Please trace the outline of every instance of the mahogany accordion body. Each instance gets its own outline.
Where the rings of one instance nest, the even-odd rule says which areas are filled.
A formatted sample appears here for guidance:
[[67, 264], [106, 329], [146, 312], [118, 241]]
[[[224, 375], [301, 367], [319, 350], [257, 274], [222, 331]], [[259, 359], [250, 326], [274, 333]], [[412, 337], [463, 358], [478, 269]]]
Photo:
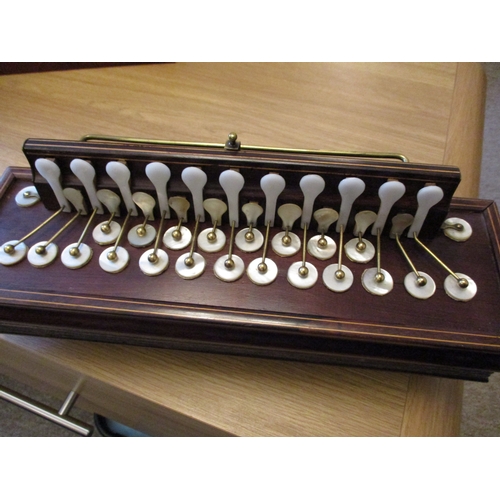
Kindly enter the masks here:
[[[156, 161], [169, 167], [168, 198], [179, 197], [189, 201], [186, 228], [197, 235], [214, 227], [209, 214], [197, 224], [195, 195], [182, 179], [185, 168], [195, 167], [206, 174], [201, 200], [221, 200], [230, 204], [220, 180], [222, 172], [237, 171], [245, 181], [238, 195], [238, 218], [234, 235], [248, 226], [242, 207], [252, 202], [263, 208], [254, 229], [269, 235], [267, 248], [250, 253], [232, 245], [232, 253], [243, 261], [245, 272], [233, 281], [218, 279], [213, 267], [228, 251], [231, 240], [230, 210], [224, 211], [219, 228], [227, 241], [221, 250], [206, 253], [195, 244], [192, 251], [203, 255], [204, 270], [193, 279], [183, 279], [176, 270], [176, 261], [191, 249], [167, 249], [160, 238], [179, 222], [174, 211], [163, 220], [158, 248], [168, 254], [168, 267], [156, 276], [146, 275], [138, 264], [142, 255], [156, 243], [140, 248], [127, 242], [127, 231], [144, 221], [143, 213], [129, 218], [119, 245], [125, 248], [131, 261], [119, 272], [104, 272], [98, 257], [114, 245], [100, 246], [92, 240], [92, 229], [108, 221], [110, 212], [95, 215], [83, 240], [91, 249], [92, 257], [81, 269], [68, 268], [58, 255], [49, 265], [38, 268], [25, 259], [13, 265], [0, 266], [0, 323], [4, 332], [204, 351], [403, 371], [483, 381], [500, 368], [500, 219], [495, 202], [452, 198], [461, 178], [456, 167], [414, 164], [393, 159], [354, 158], [312, 152], [222, 148], [194, 145], [107, 141], [63, 141], [28, 139], [23, 147], [31, 169], [8, 168], [0, 184], [0, 243], [22, 238], [61, 207], [53, 189], [36, 168], [37, 159], [48, 159], [60, 169], [60, 186], [81, 192], [89, 214], [80, 216], [53, 241], [62, 249], [79, 240], [94, 206], [80, 178], [73, 173], [70, 163], [76, 159], [87, 161], [95, 170], [95, 190], [108, 190], [120, 196], [120, 215], [113, 220], [123, 225], [129, 210], [115, 181], [106, 172], [109, 162], [121, 162], [130, 172], [130, 193], [146, 193], [156, 200], [150, 225], [158, 232], [161, 218], [158, 192], [145, 171], [148, 164]], [[288, 229], [300, 239], [299, 252], [289, 256], [276, 255], [271, 241], [284, 230], [278, 210], [289, 203], [305, 211], [305, 193], [300, 183], [307, 176], [319, 177], [325, 186], [313, 199], [313, 214], [324, 207], [340, 211], [343, 199], [339, 186], [346, 179], [362, 179], [364, 192], [354, 199], [342, 234], [333, 222], [325, 233], [339, 246], [333, 256], [323, 260], [303, 251], [305, 242], [318, 235], [318, 222], [311, 216], [304, 232], [300, 218]], [[379, 238], [368, 228], [362, 236], [379, 250], [380, 262], [352, 262], [344, 251], [344, 244], [355, 238], [356, 215], [363, 211], [382, 212], [381, 187], [390, 181], [404, 184], [404, 194], [391, 205]], [[411, 262], [405, 257], [391, 231], [393, 218], [405, 213], [415, 217], [419, 209], [419, 193], [428, 186], [439, 186], [443, 197], [430, 207], [417, 239], [402, 233], [399, 240]], [[449, 273], [442, 264], [473, 279], [474, 295], [469, 301], [455, 300], [444, 289]], [[434, 278], [436, 291], [425, 301], [409, 294], [404, 279], [413, 272], [410, 264]], [[389, 293], [373, 294], [362, 284], [366, 270], [378, 267], [388, 273], [394, 283]], [[342, 265], [353, 273], [353, 284], [343, 292], [331, 290], [323, 278], [329, 266], [338, 266], [340, 257]], [[71, 213], [64, 211], [25, 241], [31, 247], [47, 240], [75, 216], [74, 207]], [[270, 201], [260, 182], [268, 174], [277, 174], [285, 183], [277, 198], [273, 221], [268, 225], [266, 206]], [[277, 277], [264, 287], [256, 284], [247, 270], [258, 259], [277, 264]], [[310, 286], [300, 288], [290, 283], [289, 268], [297, 262], [314, 267], [319, 278]], [[447, 219], [466, 221], [473, 233], [466, 241], [454, 241], [446, 236], [442, 226]], [[34, 184], [42, 202], [27, 208], [17, 207], [16, 193]], [[431, 250], [441, 263], [420, 245]]]

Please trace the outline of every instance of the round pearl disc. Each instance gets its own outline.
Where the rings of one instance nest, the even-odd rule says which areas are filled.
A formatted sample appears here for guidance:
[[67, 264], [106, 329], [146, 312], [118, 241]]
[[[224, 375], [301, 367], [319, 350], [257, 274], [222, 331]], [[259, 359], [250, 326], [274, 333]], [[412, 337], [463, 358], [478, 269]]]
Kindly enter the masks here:
[[342, 266], [342, 270], [345, 274], [344, 278], [340, 280], [335, 276], [335, 274], [339, 268], [337, 264], [331, 264], [324, 269], [322, 277], [324, 283], [326, 287], [332, 291], [337, 292], [344, 292], [352, 286], [354, 279], [352, 271], [344, 265]]
[[58, 247], [56, 244], [52, 243], [47, 246], [44, 254], [40, 255], [36, 253], [36, 248], [40, 245], [44, 246], [48, 242], [44, 241], [38, 243], [31, 247], [28, 253], [28, 261], [35, 267], [43, 268], [53, 262], [57, 255], [58, 251]]
[[465, 278], [469, 283], [467, 288], [460, 288], [457, 281], [452, 275], [448, 275], [444, 282], [444, 287], [446, 294], [455, 300], [465, 302], [470, 300], [476, 295], [477, 291], [477, 286], [475, 282], [468, 276], [464, 274], [458, 273], [454, 273], [460, 278]]
[[61, 260], [64, 266], [71, 269], [76, 269], [80, 268], [84, 266], [91, 260], [93, 253], [92, 249], [85, 243], [81, 243], [79, 247], [79, 252], [80, 252], [78, 256], [72, 256], [70, 252], [72, 248], [76, 247], [76, 242], [65, 248], [61, 254]]
[[108, 260], [107, 255], [113, 248], [108, 248], [104, 250], [101, 254], [99, 258], [99, 264], [101, 268], [105, 271], [109, 273], [117, 273], [122, 271], [128, 266], [130, 258], [128, 252], [124, 247], [118, 246], [116, 250], [117, 256], [116, 260]]
[[294, 255], [300, 250], [301, 244], [301, 239], [295, 234], [289, 231], [288, 236], [291, 238], [291, 242], [289, 246], [283, 245], [282, 239], [286, 232], [284, 231], [275, 235], [272, 240], [272, 247], [274, 251], [277, 255], [285, 257]]
[[186, 248], [190, 244], [192, 235], [191, 231], [185, 226], [181, 226], [179, 230], [181, 234], [181, 238], [179, 240], [175, 240], [171, 234], [178, 228], [175, 225], [166, 231], [163, 237], [163, 242], [165, 246], [169, 249], [176, 250], [180, 250]]
[[[41, 199], [35, 187], [33, 186], [29, 186], [22, 189], [16, 194], [15, 199], [16, 204], [21, 207], [29, 207], [37, 203]], [[25, 197], [24, 193], [31, 194]]]
[[231, 256], [234, 263], [234, 268], [229, 269], [225, 266], [225, 262], [228, 258], [228, 253], [218, 259], [214, 265], [214, 272], [217, 278], [223, 281], [228, 282], [236, 281], [238, 279], [243, 275], [245, 268], [244, 262], [239, 256], [235, 255]]
[[150, 245], [155, 240], [156, 236], [156, 229], [152, 226], [148, 224], [144, 227], [146, 232], [142, 237], [137, 233], [137, 229], [141, 228], [143, 224], [132, 227], [128, 233], [128, 240], [130, 244], [135, 247], [140, 248]]
[[278, 268], [276, 264], [271, 259], [267, 258], [265, 259], [265, 263], [267, 266], [267, 270], [265, 273], [261, 273], [258, 268], [258, 265], [262, 262], [262, 258], [257, 258], [250, 263], [247, 268], [247, 274], [249, 278], [254, 284], [261, 285], [266, 285], [270, 284], [275, 281], [278, 274]]
[[293, 286], [300, 289], [306, 289], [310, 288], [317, 282], [318, 276], [318, 272], [315, 266], [309, 263], [305, 263], [308, 270], [308, 274], [306, 276], [302, 276], [299, 274], [299, 270], [302, 266], [302, 261], [293, 263], [289, 268], [287, 275], [288, 282]]
[[468, 240], [472, 234], [472, 228], [470, 224], [466, 221], [460, 218], [449, 218], [445, 220], [444, 225], [451, 224], [460, 224], [464, 227], [461, 231], [453, 228], [446, 228], [443, 230], [445, 235], [451, 239], [460, 242]]
[[96, 226], [93, 231], [92, 236], [95, 242], [100, 245], [109, 245], [113, 244], [116, 240], [120, 232], [121, 228], [120, 224], [114, 221], [111, 221], [110, 226], [110, 233], [104, 233], [101, 229], [102, 223]]
[[245, 236], [248, 232], [248, 227], [238, 232], [235, 238], [235, 243], [238, 248], [242, 251], [248, 253], [254, 252], [260, 249], [264, 242], [264, 237], [262, 233], [257, 229], [253, 228], [252, 231], [254, 237], [253, 241], [249, 242], [246, 240]]
[[[18, 240], [12, 240], [3, 244], [0, 248], [0, 264], [7, 266], [15, 264], [19, 262], [24, 259], [28, 251], [27, 245], [23, 243], [17, 244]], [[6, 253], [3, 249], [4, 246], [9, 244], [15, 246], [14, 252], [11, 254]]]
[[421, 299], [428, 299], [435, 293], [436, 287], [435, 283], [431, 276], [426, 273], [419, 271], [419, 273], [422, 277], [426, 278], [427, 282], [424, 286], [419, 286], [417, 283], [417, 277], [414, 272], [407, 274], [404, 280], [404, 285], [409, 294], [416, 298]]
[[219, 229], [215, 229], [216, 239], [212, 241], [208, 240], [208, 234], [212, 232], [214, 228], [207, 228], [200, 233], [197, 240], [198, 247], [202, 250], [208, 253], [214, 253], [220, 251], [224, 246], [226, 242], [226, 237], [224, 233]]
[[390, 292], [393, 288], [393, 280], [391, 275], [385, 270], [381, 269], [381, 273], [384, 275], [385, 279], [379, 284], [375, 279], [377, 272], [377, 268], [369, 268], [363, 272], [362, 279], [362, 284], [365, 289], [369, 292], [375, 295], [383, 296]]
[[359, 263], [366, 263], [370, 261], [375, 255], [375, 248], [373, 244], [369, 241], [365, 239], [362, 239], [366, 246], [366, 248], [361, 252], [357, 249], [356, 245], [358, 244], [359, 240], [356, 238], [352, 239], [344, 245], [345, 252], [347, 256], [351, 261]]
[[190, 267], [185, 265], [184, 260], [189, 256], [189, 252], [182, 254], [176, 261], [175, 269], [177, 274], [184, 279], [194, 279], [200, 276], [205, 271], [206, 262], [203, 256], [195, 252], [193, 253], [192, 257], [194, 260], [194, 265]]
[[139, 266], [141, 270], [145, 275], [150, 276], [155, 276], [160, 274], [164, 272], [168, 267], [169, 263], [169, 259], [168, 255], [164, 250], [160, 249], [157, 250], [156, 254], [159, 259], [155, 262], [149, 262], [149, 255], [154, 254], [154, 249], [149, 249], [140, 256], [139, 262]]
[[337, 245], [333, 239], [328, 236], [323, 236], [327, 242], [326, 247], [320, 247], [317, 242], [321, 239], [321, 235], [316, 235], [309, 240], [307, 244], [307, 249], [309, 254], [316, 258], [320, 260], [326, 260], [332, 257], [335, 253], [337, 249]]

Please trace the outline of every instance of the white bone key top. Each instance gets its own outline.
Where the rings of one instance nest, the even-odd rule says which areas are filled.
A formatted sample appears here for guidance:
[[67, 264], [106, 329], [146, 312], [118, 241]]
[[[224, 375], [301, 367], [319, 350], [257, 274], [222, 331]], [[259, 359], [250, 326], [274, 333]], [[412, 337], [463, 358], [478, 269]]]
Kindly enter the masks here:
[[168, 203], [167, 183], [170, 180], [171, 174], [170, 168], [164, 164], [159, 162], [153, 162], [146, 165], [145, 172], [147, 176], [152, 183], [156, 190], [160, 214], [165, 213], [165, 218], [170, 220], [170, 207]]
[[207, 181], [207, 176], [205, 172], [198, 168], [194, 167], [187, 167], [182, 171], [181, 176], [182, 180], [191, 192], [193, 199], [193, 206], [195, 214], [195, 219], [199, 219], [200, 223], [205, 221], [205, 211], [203, 205], [203, 189]]
[[441, 201], [444, 195], [443, 190], [439, 187], [434, 185], [432, 186], [426, 186], [419, 190], [417, 194], [418, 207], [414, 218], [413, 223], [408, 231], [408, 237], [413, 238], [416, 232], [417, 238], [430, 209], [435, 205]]
[[220, 173], [219, 182], [226, 194], [228, 202], [229, 220], [230, 224], [234, 221], [235, 227], [239, 227], [239, 193], [244, 185], [244, 178], [242, 174], [234, 170], [227, 170]]
[[41, 158], [35, 161], [35, 167], [40, 174], [46, 179], [53, 191], [60, 206], [64, 212], [71, 212], [71, 207], [68, 201], [64, 196], [62, 187], [60, 181], [61, 172], [59, 166], [54, 162], [50, 160]]
[[130, 211], [132, 216], [137, 216], [138, 214], [137, 208], [132, 198], [132, 194], [130, 188], [130, 171], [127, 166], [120, 162], [112, 161], [106, 165], [106, 171], [108, 174], [118, 186], [124, 202], [128, 211]]
[[274, 173], [270, 173], [261, 178], [260, 186], [266, 197], [266, 205], [264, 222], [266, 226], [270, 222], [270, 227], [274, 227], [275, 216], [276, 212], [276, 206], [278, 197], [284, 189], [286, 184], [285, 180], [281, 175]]
[[351, 177], [344, 179], [340, 182], [338, 188], [342, 199], [339, 214], [339, 216], [336, 227], [336, 232], [340, 232], [341, 226], [346, 228], [354, 201], [365, 191], [365, 183], [361, 179], [354, 177]]
[[300, 181], [299, 185], [304, 195], [304, 200], [302, 209], [301, 228], [304, 228], [305, 223], [309, 227], [311, 221], [314, 203], [317, 197], [325, 188], [325, 181], [321, 176], [314, 174], [304, 175]]
[[86, 191], [93, 209], [97, 208], [97, 213], [101, 214], [105, 213], [103, 207], [97, 196], [95, 184], [95, 168], [88, 162], [81, 159], [73, 159], [70, 164], [70, 168], [82, 184]]
[[399, 181], [394, 180], [385, 182], [379, 189], [379, 195], [381, 203], [376, 220], [372, 227], [371, 235], [377, 235], [378, 230], [383, 231], [386, 221], [392, 207], [404, 194], [406, 190], [405, 186]]

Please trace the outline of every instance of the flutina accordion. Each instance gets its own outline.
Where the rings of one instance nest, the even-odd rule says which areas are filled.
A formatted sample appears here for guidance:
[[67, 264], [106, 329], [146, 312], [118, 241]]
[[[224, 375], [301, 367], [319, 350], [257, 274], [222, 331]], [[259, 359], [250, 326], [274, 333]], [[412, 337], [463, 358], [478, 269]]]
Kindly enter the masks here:
[[500, 331], [499, 213], [493, 201], [453, 198], [461, 173], [453, 166], [412, 164], [402, 155], [368, 154], [242, 146], [231, 133], [227, 142], [219, 145], [88, 136], [80, 141], [28, 139], [23, 146], [30, 168], [9, 167], [1, 180], [0, 319], [4, 332], [194, 350], [396, 370], [486, 381], [490, 373], [500, 369]]

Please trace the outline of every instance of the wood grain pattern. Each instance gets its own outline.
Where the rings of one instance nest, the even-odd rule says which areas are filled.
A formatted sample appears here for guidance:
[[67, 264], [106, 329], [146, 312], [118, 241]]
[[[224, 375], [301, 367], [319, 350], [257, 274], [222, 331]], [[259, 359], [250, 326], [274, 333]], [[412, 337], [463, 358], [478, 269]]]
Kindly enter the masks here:
[[[413, 64], [178, 64], [6, 76], [0, 78], [0, 148], [0, 170], [12, 165], [27, 166], [21, 147], [28, 136], [74, 140], [88, 133], [216, 142], [222, 142], [230, 131], [236, 131], [244, 143], [272, 146], [403, 152], [414, 162], [439, 163], [454, 159], [468, 183], [479, 162], [462, 162], [462, 154], [447, 158], [444, 151], [457, 151], [458, 143], [481, 142], [481, 120], [468, 121], [468, 110], [481, 110], [484, 92], [480, 65]], [[9, 343], [23, 352], [15, 366], [25, 372], [26, 360], [47, 358], [47, 366], [70, 370], [99, 387], [101, 408], [125, 423], [136, 423], [136, 414], [154, 408], [151, 419], [141, 423], [165, 434], [162, 418], [172, 407], [196, 416], [197, 423], [237, 434], [262, 435], [273, 432], [263, 422], [304, 435], [391, 435], [419, 433], [430, 435], [432, 414], [446, 416], [440, 420], [440, 434], [456, 433], [456, 418], [460, 411], [460, 399], [433, 398], [435, 387], [411, 382], [409, 374], [326, 367], [320, 383], [325, 394], [309, 412], [306, 392], [272, 405], [279, 384], [274, 385], [274, 374], [293, 388], [301, 387], [304, 380], [315, 380], [317, 365], [180, 353], [172, 351], [121, 346], [118, 353], [97, 344], [51, 339], [37, 339], [14, 335], [1, 336], [2, 352]], [[238, 372], [238, 384], [234, 399], [223, 397], [229, 381], [219, 377], [209, 396], [218, 395], [215, 401], [198, 393], [190, 400], [192, 387], [187, 384], [175, 399], [168, 391], [169, 385], [183, 383], [171, 366], [171, 356], [178, 356], [176, 362], [184, 370], [199, 365], [207, 367], [206, 378], [217, 368], [216, 358], [223, 361], [228, 378]], [[471, 122], [464, 137], [459, 137], [450, 126], [451, 115], [458, 127]], [[110, 397], [114, 391], [129, 396], [128, 404], [114, 403]], [[250, 415], [265, 412], [256, 422], [246, 416], [246, 404], [254, 408]], [[448, 394], [458, 394], [459, 381], [449, 381]], [[410, 404], [420, 396], [436, 405]], [[339, 390], [342, 395], [344, 412], [337, 411]], [[254, 376], [262, 371], [265, 375], [254, 385]], [[86, 370], [77, 362], [86, 354]], [[385, 378], [386, 382], [371, 382], [372, 376]], [[454, 108], [457, 99], [469, 105]], [[371, 406], [376, 398], [376, 410], [372, 419]], [[175, 402], [187, 398], [185, 407]], [[432, 378], [433, 384], [441, 385], [440, 379]], [[220, 422], [233, 420], [234, 427]], [[151, 362], [152, 372], [143, 371]], [[48, 373], [39, 371], [41, 380]], [[289, 365], [295, 368], [286, 376]], [[314, 393], [314, 385], [305, 387]]]

